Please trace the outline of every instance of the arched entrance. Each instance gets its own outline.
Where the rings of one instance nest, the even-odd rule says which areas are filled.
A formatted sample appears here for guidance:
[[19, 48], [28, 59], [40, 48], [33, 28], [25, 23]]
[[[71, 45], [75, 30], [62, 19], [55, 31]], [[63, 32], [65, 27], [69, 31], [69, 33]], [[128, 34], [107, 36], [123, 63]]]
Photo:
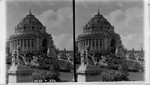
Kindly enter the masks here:
[[112, 39], [111, 42], [111, 52], [114, 53], [115, 53], [116, 47], [116, 43], [114, 39]]
[[44, 54], [45, 53], [47, 53], [47, 44], [48, 44], [46, 39], [43, 39], [42, 44]]

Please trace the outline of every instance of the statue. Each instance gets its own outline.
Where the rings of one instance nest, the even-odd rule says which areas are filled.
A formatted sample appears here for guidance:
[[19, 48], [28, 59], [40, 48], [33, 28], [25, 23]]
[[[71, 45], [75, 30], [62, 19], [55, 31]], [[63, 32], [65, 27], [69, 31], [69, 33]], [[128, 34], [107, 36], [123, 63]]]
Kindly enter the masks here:
[[12, 55], [12, 64], [13, 66], [18, 65], [27, 65], [27, 63], [23, 55], [21, 55], [21, 51], [20, 46], [18, 46], [16, 51], [15, 49]]
[[56, 51], [55, 47], [52, 43], [54, 42], [50, 41], [49, 42], [47, 51], [47, 55], [53, 58], [56, 58]]
[[81, 64], [84, 65], [85, 65], [85, 52], [84, 50], [81, 54]]
[[81, 63], [82, 65], [89, 64], [94, 64], [95, 66], [96, 62], [93, 56], [88, 52], [90, 52], [90, 48], [91, 47], [87, 46], [87, 49], [82, 52], [81, 55], [82, 56], [81, 59]]
[[125, 55], [123, 45], [122, 46], [121, 41], [119, 41], [116, 47], [116, 51], [115, 54], [120, 57], [123, 57]]

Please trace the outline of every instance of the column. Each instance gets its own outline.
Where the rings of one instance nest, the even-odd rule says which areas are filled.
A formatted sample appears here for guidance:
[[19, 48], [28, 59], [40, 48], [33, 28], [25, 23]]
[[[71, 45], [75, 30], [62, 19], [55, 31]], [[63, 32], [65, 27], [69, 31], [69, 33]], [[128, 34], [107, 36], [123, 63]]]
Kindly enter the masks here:
[[22, 50], [21, 43], [21, 39], [19, 39], [19, 45], [21, 48]]
[[12, 51], [13, 45], [13, 41], [12, 40], [10, 41], [11, 43], [10, 51]]
[[84, 41], [82, 39], [82, 49], [84, 49]]
[[81, 47], [80, 52], [82, 49], [82, 39], [81, 42]]
[[24, 39], [22, 39], [22, 47], [24, 51]]
[[86, 46], [87, 42], [85, 38], [85, 40], [85, 48], [86, 50]]
[[17, 41], [17, 48], [19, 45], [19, 38]]
[[27, 43], [27, 51], [29, 49], [29, 45], [28, 45], [29, 43], [30, 45], [29, 40], [28, 38], [26, 43]]
[[30, 39], [30, 49], [32, 49], [32, 39]]
[[82, 39], [82, 51], [84, 48], [84, 41]]
[[36, 49], [39, 50], [39, 38], [37, 38], [36, 41]]
[[34, 45], [35, 47], [35, 42], [33, 38], [33, 49], [35, 49], [35, 48]]
[[102, 38], [102, 49], [104, 49], [104, 40]]
[[88, 47], [89, 45], [89, 38], [88, 40]]
[[86, 39], [86, 48], [88, 45], [88, 39]]
[[24, 41], [24, 48], [25, 50], [27, 46], [26, 42], [27, 42], [25, 38]]
[[14, 49], [14, 39], [13, 41], [13, 51]]
[[91, 39], [91, 49], [93, 49], [93, 39]]
[[28, 47], [28, 43], [27, 45], [28, 39], [25, 39], [25, 46], [26, 44], [25, 49], [29, 48]]
[[93, 51], [95, 48], [95, 46], [94, 39], [92, 39]]
[[88, 45], [88, 39], [86, 39], [86, 48]]
[[9, 41], [9, 46], [11, 51], [11, 41]]
[[105, 37], [104, 42], [104, 47], [106, 51], [107, 49], [107, 39]]
[[96, 39], [94, 39], [95, 43], [95, 46], [94, 46], [96, 50]]
[[98, 39], [98, 48], [100, 51], [100, 39]]
[[13, 48], [13, 40], [11, 40], [11, 49], [10, 47], [11, 51], [10, 49], [11, 52]]
[[96, 39], [96, 49], [98, 49], [98, 39]]
[[14, 39], [14, 51], [16, 46], [16, 41]]
[[19, 45], [19, 38], [17, 41], [17, 48]]
[[22, 39], [20, 39], [20, 46], [22, 50]]
[[89, 44], [91, 50], [91, 39], [89, 39]]
[[36, 51], [36, 40], [34, 38], [34, 48]]
[[79, 44], [80, 42], [80, 48], [79, 46], [80, 49], [79, 50], [83, 49], [82, 48], [82, 40], [80, 40]]
[[84, 39], [84, 50], [85, 48], [85, 47], [86, 43]]
[[78, 48], [78, 49], [82, 48], [80, 46], [80, 42], [79, 40], [77, 44]]
[[16, 40], [16, 44], [17, 42], [16, 47], [17, 49], [18, 44], [18, 40]]
[[34, 44], [33, 39], [31, 39], [31, 47], [32, 51], [33, 49]]
[[87, 46], [87, 39], [85, 39], [85, 50]]

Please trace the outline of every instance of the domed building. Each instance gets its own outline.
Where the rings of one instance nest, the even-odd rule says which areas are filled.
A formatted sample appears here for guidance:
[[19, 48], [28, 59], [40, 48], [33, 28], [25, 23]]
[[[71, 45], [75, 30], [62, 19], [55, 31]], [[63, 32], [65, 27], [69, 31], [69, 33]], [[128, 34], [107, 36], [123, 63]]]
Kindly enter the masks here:
[[105, 55], [106, 54], [111, 53], [115, 53], [117, 48], [117, 47], [121, 48], [123, 47], [121, 39], [119, 35], [120, 34], [115, 33], [114, 28], [115, 27], [111, 25], [106, 18], [102, 17], [104, 16], [100, 14], [98, 10], [98, 12], [83, 28], [83, 32], [82, 34], [78, 36], [77, 40], [78, 44], [78, 50], [80, 53], [84, 50], [85, 50], [87, 46], [89, 46], [91, 51], [97, 56]]
[[26, 17], [22, 19], [20, 23], [15, 27], [15, 34], [10, 36], [9, 41], [10, 52], [12, 53], [16, 49], [18, 45], [21, 47], [22, 52], [26, 54], [30, 54], [34, 55], [42, 53], [47, 53], [47, 51], [50, 47], [51, 49], [55, 47], [53, 42], [51, 34], [48, 34], [46, 31], [46, 27], [44, 26], [43, 25], [31, 12], [31, 9], [28, 15], [26, 15]]

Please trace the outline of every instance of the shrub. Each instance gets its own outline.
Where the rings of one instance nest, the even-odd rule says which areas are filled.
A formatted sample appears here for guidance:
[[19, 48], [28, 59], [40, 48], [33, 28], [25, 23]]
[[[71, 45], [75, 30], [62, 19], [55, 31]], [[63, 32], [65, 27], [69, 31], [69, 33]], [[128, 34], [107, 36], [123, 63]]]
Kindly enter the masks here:
[[139, 72], [137, 71], [143, 70], [143, 67], [140, 63], [131, 61], [127, 61], [127, 64], [129, 68], [128, 71], [135, 72]]
[[64, 60], [59, 60], [59, 64], [58, 62], [60, 69], [60, 71], [66, 72], [70, 72], [73, 68], [73, 66], [70, 62], [62, 61]]
[[103, 82], [104, 81], [129, 81], [129, 79], [126, 74], [123, 73], [118, 71], [116, 71], [112, 73], [106, 72], [104, 72], [101, 74]]

